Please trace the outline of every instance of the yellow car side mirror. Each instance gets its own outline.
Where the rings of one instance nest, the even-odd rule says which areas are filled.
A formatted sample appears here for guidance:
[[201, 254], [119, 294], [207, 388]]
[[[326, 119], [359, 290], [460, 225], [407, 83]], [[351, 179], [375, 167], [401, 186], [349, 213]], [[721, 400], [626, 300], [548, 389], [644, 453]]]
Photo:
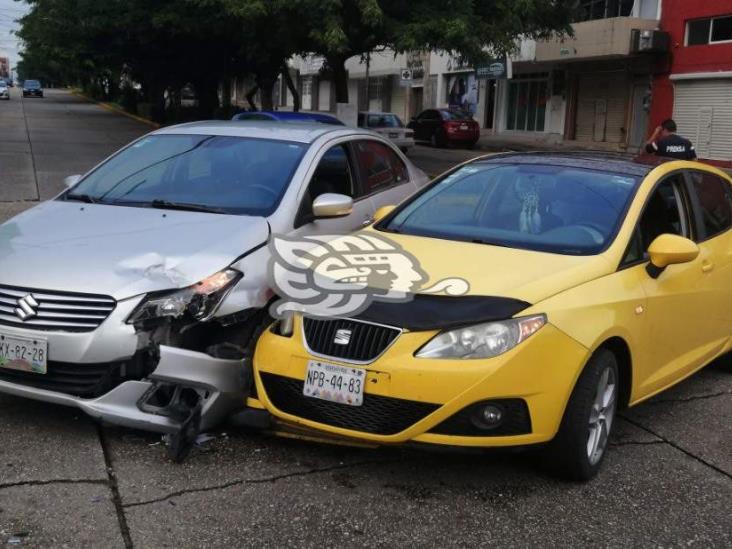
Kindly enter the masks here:
[[374, 218], [374, 223], [378, 222], [392, 212], [396, 207], [395, 205], [387, 205], [379, 208], [375, 211]]
[[697, 258], [699, 254], [699, 249], [696, 243], [682, 236], [670, 234], [662, 234], [653, 240], [648, 250], [650, 262], [646, 269], [651, 277], [657, 278], [666, 267], [670, 265], [690, 262]]

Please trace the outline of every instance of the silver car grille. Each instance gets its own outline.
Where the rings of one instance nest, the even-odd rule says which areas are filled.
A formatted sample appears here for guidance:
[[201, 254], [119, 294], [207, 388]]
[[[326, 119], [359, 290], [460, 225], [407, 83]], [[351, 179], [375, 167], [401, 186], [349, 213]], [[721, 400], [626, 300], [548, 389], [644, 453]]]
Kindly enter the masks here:
[[109, 316], [116, 306], [116, 302], [112, 297], [100, 295], [32, 289], [0, 285], [0, 325], [47, 331], [86, 332], [93, 331]]

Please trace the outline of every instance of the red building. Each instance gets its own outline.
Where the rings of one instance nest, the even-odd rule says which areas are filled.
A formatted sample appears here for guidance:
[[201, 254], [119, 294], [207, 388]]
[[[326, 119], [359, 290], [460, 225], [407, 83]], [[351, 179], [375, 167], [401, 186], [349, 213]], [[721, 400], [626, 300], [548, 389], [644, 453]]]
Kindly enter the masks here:
[[700, 158], [710, 160], [717, 164], [732, 166], [732, 0], [663, 0], [660, 27], [670, 35], [670, 57], [664, 70], [654, 76], [650, 123], [651, 129], [667, 118], [672, 117], [677, 121], [679, 133], [693, 141]]

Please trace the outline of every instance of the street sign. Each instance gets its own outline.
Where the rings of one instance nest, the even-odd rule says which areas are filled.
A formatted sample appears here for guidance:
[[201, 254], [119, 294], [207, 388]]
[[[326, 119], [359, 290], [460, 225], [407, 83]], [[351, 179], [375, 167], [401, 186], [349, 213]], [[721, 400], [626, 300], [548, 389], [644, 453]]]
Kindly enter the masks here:
[[406, 69], [401, 69], [400, 74], [400, 86], [404, 87], [408, 87], [412, 85], [413, 74], [411, 69], [405, 68]]
[[508, 66], [506, 57], [495, 59], [489, 60], [485, 63], [477, 65], [475, 70], [476, 74], [476, 79], [482, 80], [491, 79], [504, 79], [508, 78]]

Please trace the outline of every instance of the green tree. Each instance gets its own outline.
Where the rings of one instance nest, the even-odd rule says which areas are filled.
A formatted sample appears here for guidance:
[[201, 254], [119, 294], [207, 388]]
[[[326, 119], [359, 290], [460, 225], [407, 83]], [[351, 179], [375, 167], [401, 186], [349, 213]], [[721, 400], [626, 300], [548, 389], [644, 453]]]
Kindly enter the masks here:
[[355, 56], [363, 56], [379, 47], [387, 47], [399, 52], [426, 50], [443, 50], [474, 63], [488, 56], [488, 52], [505, 53], [514, 50], [518, 37], [541, 38], [571, 33], [570, 25], [576, 4], [575, 0], [312, 0], [310, 14], [321, 23], [311, 27], [312, 52], [323, 56], [334, 77], [337, 102], [348, 102], [346, 60]]

